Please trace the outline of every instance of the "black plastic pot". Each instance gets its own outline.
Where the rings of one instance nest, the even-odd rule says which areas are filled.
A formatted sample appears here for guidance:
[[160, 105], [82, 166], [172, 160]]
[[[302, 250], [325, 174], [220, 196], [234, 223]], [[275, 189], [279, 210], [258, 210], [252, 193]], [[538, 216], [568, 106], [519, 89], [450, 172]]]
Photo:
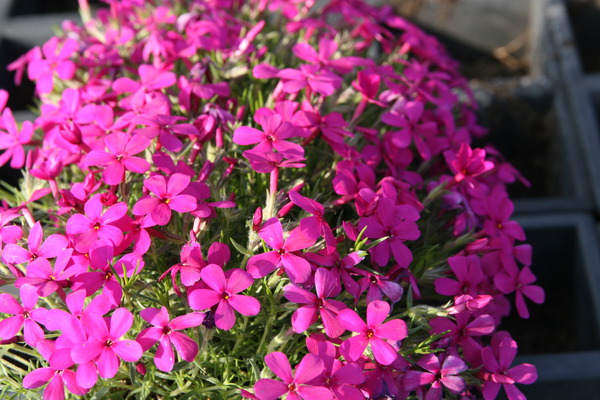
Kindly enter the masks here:
[[508, 329], [519, 345], [519, 355], [514, 365], [525, 362], [536, 365], [539, 377], [537, 382], [532, 385], [517, 385], [531, 400], [562, 400], [570, 398], [600, 399], [600, 255], [598, 251], [598, 240], [593, 220], [589, 215], [576, 213], [549, 215], [533, 215], [517, 218], [527, 233], [527, 240], [534, 248], [532, 270], [538, 278], [537, 284], [545, 288], [546, 300], [542, 306], [528, 302], [531, 318], [526, 321], [515, 316], [506, 320], [501, 327]]
[[578, 146], [578, 138], [573, 129], [573, 123], [562, 92], [554, 88], [551, 81], [544, 77], [535, 78], [521, 77], [472, 82], [472, 87], [481, 106], [479, 113], [479, 123], [489, 129], [489, 134], [475, 144], [482, 146], [489, 143], [498, 149], [531, 183], [530, 189], [519, 183], [510, 186], [509, 193], [514, 201], [517, 213], [540, 213], [590, 210], [592, 205], [588, 182]]

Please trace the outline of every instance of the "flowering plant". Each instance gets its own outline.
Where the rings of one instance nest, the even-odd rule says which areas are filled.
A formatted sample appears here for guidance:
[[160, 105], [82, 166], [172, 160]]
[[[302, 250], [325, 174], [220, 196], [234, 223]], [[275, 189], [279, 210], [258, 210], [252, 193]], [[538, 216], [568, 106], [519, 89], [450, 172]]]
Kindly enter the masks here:
[[511, 366], [518, 345], [499, 325], [514, 303], [521, 318], [529, 317], [525, 298], [540, 304], [545, 296], [530, 270], [531, 250], [519, 225], [510, 219], [513, 209], [505, 186], [522, 177], [492, 148], [472, 148], [471, 140], [485, 133], [473, 118], [476, 105], [458, 67], [436, 40], [385, 8], [376, 8], [357, 0], [334, 0], [321, 7], [313, 1], [111, 0], [93, 16], [86, 0], [80, 0], [83, 26], [65, 21], [62, 34], [35, 48], [10, 65], [18, 82], [26, 72], [36, 86], [41, 112], [34, 122], [15, 123], [5, 91], [0, 91], [0, 163], [25, 170], [20, 188], [4, 193], [0, 215], [1, 279], [19, 290], [20, 297], [0, 293], [0, 331], [3, 383], [2, 392], [62, 400], [67, 392], [88, 398], [272, 399], [495, 398], [502, 387], [511, 400], [524, 398], [515, 384], [530, 384], [537, 378], [534, 365]]

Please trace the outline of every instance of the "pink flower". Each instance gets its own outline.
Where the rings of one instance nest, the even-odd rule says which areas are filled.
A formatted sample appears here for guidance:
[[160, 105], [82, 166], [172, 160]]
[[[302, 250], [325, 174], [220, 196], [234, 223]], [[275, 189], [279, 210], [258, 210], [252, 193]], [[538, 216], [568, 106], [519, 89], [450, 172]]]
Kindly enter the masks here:
[[413, 206], [405, 204], [399, 205], [395, 205], [394, 201], [388, 198], [382, 198], [379, 202], [376, 215], [359, 219], [358, 230], [366, 229], [364, 235], [369, 238], [377, 239], [387, 236], [389, 237], [371, 250], [374, 262], [380, 266], [384, 266], [388, 264], [390, 255], [393, 255], [397, 263], [403, 267], [409, 265], [412, 260], [412, 254], [410, 250], [404, 243], [407, 240], [417, 240], [420, 236], [420, 232], [415, 221], [419, 219], [419, 213]]
[[[534, 365], [525, 363], [509, 368], [517, 352], [517, 345], [507, 332], [503, 331], [495, 334], [492, 338], [491, 347], [485, 347], [482, 351], [482, 357], [484, 365], [482, 372], [484, 380], [482, 392], [485, 400], [492, 400], [496, 398], [501, 387], [503, 387], [509, 400], [522, 400], [526, 397], [515, 387], [515, 383], [530, 384], [537, 380], [537, 371]], [[483, 372], [486, 370], [490, 372]]]
[[318, 357], [312, 354], [307, 354], [296, 367], [295, 374], [293, 374], [287, 356], [280, 352], [274, 352], [265, 356], [265, 363], [283, 382], [272, 379], [261, 379], [255, 383], [254, 387], [256, 396], [260, 400], [274, 400], [287, 393], [287, 400], [294, 400], [298, 399], [309, 400], [329, 400], [333, 399], [333, 395], [329, 389], [321, 386], [314, 386], [309, 383], [322, 374], [324, 368], [323, 363]]
[[323, 362], [324, 368], [323, 375], [314, 382], [318, 382], [323, 386], [328, 387], [334, 395], [334, 399], [339, 400], [364, 400], [365, 397], [360, 390], [354, 385], [360, 385], [366, 380], [363, 372], [364, 366], [358, 363], [344, 363], [338, 359], [339, 357], [337, 353], [336, 348], [331, 342], [324, 341], [318, 342], [316, 349], [308, 345], [309, 340], [307, 337], [307, 346], [311, 352], [320, 358]]
[[395, 361], [398, 356], [398, 351], [391, 346], [386, 340], [398, 341], [404, 339], [408, 333], [406, 323], [400, 319], [393, 320], [383, 323], [389, 314], [390, 310], [389, 304], [383, 301], [373, 301], [367, 305], [367, 323], [365, 323], [357, 313], [350, 309], [342, 310], [338, 315], [338, 320], [343, 328], [354, 332], [358, 332], [359, 334], [348, 339], [343, 342], [341, 348], [342, 353], [351, 361], [357, 361], [363, 354], [368, 345], [370, 345], [376, 361], [384, 365], [388, 365]]
[[198, 135], [198, 131], [192, 124], [179, 124], [177, 123], [186, 119], [184, 117], [180, 117], [165, 115], [156, 115], [154, 116], [141, 116], [133, 120], [135, 124], [150, 125], [145, 128], [139, 128], [134, 131], [149, 138], [153, 138], [157, 136], [161, 145], [171, 152], [179, 152], [184, 144], [178, 139], [176, 135], [190, 135], [194, 136]]
[[256, 122], [262, 126], [263, 131], [247, 126], [240, 127], [235, 130], [233, 138], [234, 143], [241, 145], [249, 145], [258, 144], [251, 150], [255, 154], [270, 152], [275, 149], [285, 157], [291, 159], [296, 159], [304, 157], [304, 149], [299, 145], [285, 140], [298, 136], [302, 136], [302, 132], [289, 122], [283, 120], [282, 116], [278, 114], [257, 114], [255, 117]]
[[70, 355], [70, 350], [65, 348], [57, 349], [55, 343], [49, 340], [43, 340], [38, 343], [37, 349], [42, 356], [48, 361], [49, 367], [38, 368], [26, 375], [23, 379], [23, 387], [29, 389], [34, 389], [43, 385], [48, 382], [48, 386], [44, 389], [43, 400], [65, 400], [64, 386], [72, 393], [81, 396], [87, 393], [89, 389], [86, 389], [77, 384], [75, 372], [69, 369], [74, 363]]
[[291, 231], [287, 239], [283, 240], [283, 231], [281, 223], [275, 216], [264, 223], [258, 234], [273, 250], [268, 252], [256, 255], [249, 259], [246, 268], [249, 273], [256, 279], [266, 276], [278, 267], [282, 266], [292, 282], [295, 283], [305, 282], [311, 276], [311, 266], [305, 259], [293, 253], [314, 245], [315, 239], [307, 236], [300, 227]]
[[72, 78], [75, 72], [76, 66], [69, 58], [79, 47], [77, 41], [73, 39], [65, 39], [59, 51], [59, 38], [53, 37], [45, 43], [42, 48], [42, 53], [45, 58], [37, 57], [30, 61], [28, 68], [28, 74], [31, 80], [36, 81], [36, 88], [39, 94], [48, 94], [52, 91], [54, 86], [53, 79], [55, 71], [62, 80], [68, 80]]
[[132, 135], [122, 132], [115, 132], [103, 138], [109, 152], [94, 150], [87, 154], [84, 162], [88, 165], [103, 165], [102, 175], [104, 182], [109, 185], [116, 185], [120, 183], [124, 180], [124, 174], [125, 170], [140, 174], [145, 173], [150, 168], [150, 164], [145, 160], [139, 157], [134, 157], [134, 155], [139, 153], [146, 149], [150, 144], [150, 140], [146, 137], [142, 135]]
[[197, 207], [197, 201], [195, 197], [187, 194], [180, 194], [190, 185], [190, 176], [180, 173], [175, 173], [167, 180], [163, 175], [154, 175], [144, 181], [144, 186], [158, 197], [147, 196], [141, 199], [134, 205], [133, 210], [134, 215], [145, 215], [149, 214], [154, 221], [159, 225], [167, 225], [171, 218], [171, 210], [183, 213], [194, 211]]
[[218, 305], [214, 316], [216, 326], [221, 329], [228, 330], [232, 328], [236, 321], [234, 309], [244, 315], [249, 316], [256, 315], [260, 310], [260, 303], [254, 297], [237, 294], [252, 285], [254, 280], [250, 274], [240, 269], [227, 270], [227, 277], [220, 266], [214, 264], [210, 264], [201, 271], [202, 280], [210, 289], [197, 288], [191, 291], [188, 296], [190, 307], [197, 310], [207, 309], [216, 305]]
[[86, 363], [95, 359], [97, 366], [99, 375], [104, 379], [108, 379], [112, 378], [116, 375], [119, 368], [119, 358], [129, 362], [134, 362], [139, 360], [143, 353], [142, 347], [135, 340], [120, 339], [130, 328], [133, 322], [133, 316], [130, 311], [125, 308], [117, 308], [109, 319], [105, 319], [100, 315], [94, 315], [86, 314], [82, 317], [82, 321], [85, 332], [88, 336], [88, 340], [73, 347], [71, 351], [71, 355], [74, 362], [79, 363]]
[[450, 150], [444, 152], [444, 156], [449, 167], [454, 174], [454, 182], [458, 183], [465, 181], [470, 187], [474, 187], [478, 184], [475, 178], [494, 168], [494, 162], [485, 160], [486, 152], [484, 149], [471, 149], [468, 143], [462, 143], [457, 153]]
[[[45, 297], [69, 285], [68, 279], [79, 272], [79, 268], [70, 264], [73, 249], [64, 249], [58, 255], [52, 268], [47, 258], [38, 258], [35, 263], [30, 263], [27, 268], [25, 277], [18, 278], [15, 282], [15, 287], [20, 287], [25, 284], [29, 284], [37, 288], [39, 297]], [[60, 295], [64, 297], [64, 292]]]
[[299, 207], [313, 215], [312, 216], [301, 220], [300, 225], [303, 231], [316, 233], [325, 238], [327, 254], [335, 251], [337, 244], [336, 240], [331, 228], [324, 217], [325, 210], [321, 204], [312, 199], [305, 197], [294, 191], [290, 191], [289, 194], [290, 200]]
[[453, 256], [448, 258], [448, 263], [457, 280], [444, 277], [436, 279], [434, 283], [436, 292], [446, 296], [454, 296], [468, 294], [474, 296], [478, 294], [478, 285], [484, 280], [484, 275], [482, 270], [480, 257], [476, 255], [471, 255], [467, 256]]
[[340, 336], [345, 330], [341, 327], [336, 317], [339, 312], [346, 308], [345, 304], [339, 301], [327, 299], [327, 297], [335, 297], [339, 292], [334, 275], [325, 268], [319, 268], [315, 274], [315, 286], [317, 295], [314, 294], [293, 284], [287, 285], [284, 289], [284, 296], [290, 301], [300, 304], [306, 304], [295, 311], [292, 317], [292, 325], [295, 332], [300, 333], [305, 332], [313, 323], [317, 321], [317, 315], [321, 316], [326, 333], [329, 337], [336, 338]]
[[27, 250], [15, 244], [7, 244], [2, 253], [2, 258], [3, 262], [13, 264], [29, 263], [28, 268], [33, 265], [47, 259], [56, 257], [66, 248], [68, 243], [67, 238], [59, 234], [50, 235], [42, 244], [43, 234], [43, 230], [38, 220], [31, 229], [27, 241]]
[[45, 308], [35, 308], [38, 299], [37, 288], [30, 285], [26, 284], [20, 288], [21, 301], [23, 305], [19, 304], [10, 294], [4, 293], [0, 294], [0, 313], [14, 315], [0, 321], [0, 339], [6, 340], [15, 337], [23, 326], [24, 341], [34, 348], [40, 340], [44, 339], [45, 335], [38, 323], [44, 324], [47, 311]]
[[33, 124], [29, 121], [24, 121], [20, 131], [18, 128], [10, 108], [5, 108], [0, 119], [0, 128], [7, 132], [0, 130], [0, 150], [5, 150], [0, 156], [0, 166], [4, 165], [10, 159], [10, 166], [13, 168], [22, 168], [25, 164], [25, 152], [23, 145], [29, 144], [33, 136], [34, 132]]
[[504, 294], [515, 292], [515, 302], [518, 313], [521, 318], [529, 318], [529, 312], [524, 297], [528, 298], [538, 305], [544, 303], [545, 294], [543, 288], [537, 285], [531, 285], [537, 279], [529, 267], [524, 267], [518, 272], [512, 272], [502, 271], [494, 276], [494, 285]]
[[310, 98], [310, 93], [317, 93], [328, 96], [334, 93], [336, 89], [340, 87], [342, 80], [340, 77], [333, 73], [323, 69], [316, 65], [310, 65], [304, 64], [299, 66], [299, 69], [285, 68], [277, 73], [277, 77], [281, 79], [283, 83], [283, 91], [286, 93], [296, 93], [307, 87], [307, 97]]
[[114, 224], [120, 220], [127, 212], [127, 204], [120, 202], [108, 207], [104, 212], [101, 200], [101, 194], [96, 194], [85, 203], [84, 209], [85, 215], [81, 214], [75, 214], [68, 219], [66, 226], [66, 230], [69, 235], [72, 235], [75, 243], [75, 249], [81, 252], [87, 252], [91, 244], [98, 240], [109, 242], [114, 246], [119, 245], [123, 239], [123, 232]]
[[444, 386], [451, 392], [458, 394], [465, 390], [466, 385], [463, 379], [458, 376], [456, 376], [468, 368], [466, 364], [460, 357], [453, 355], [449, 355], [444, 358], [442, 365], [440, 358], [434, 354], [427, 354], [416, 363], [428, 372], [414, 371], [408, 371], [403, 377], [403, 382], [407, 390], [414, 390], [424, 385], [431, 384], [431, 386], [424, 398], [426, 400], [438, 400], [442, 399], [442, 392]]
[[144, 309], [140, 311], [141, 317], [154, 326], [142, 330], [138, 335], [136, 340], [145, 352], [157, 342], [159, 343], [154, 361], [159, 370], [168, 372], [172, 370], [174, 363], [174, 354], [171, 345], [173, 345], [182, 359], [188, 362], [192, 362], [199, 351], [197, 343], [184, 334], [177, 331], [201, 325], [205, 317], [204, 313], [193, 312], [188, 314], [177, 317], [170, 321], [167, 309], [163, 306], [161, 309], [151, 308]]

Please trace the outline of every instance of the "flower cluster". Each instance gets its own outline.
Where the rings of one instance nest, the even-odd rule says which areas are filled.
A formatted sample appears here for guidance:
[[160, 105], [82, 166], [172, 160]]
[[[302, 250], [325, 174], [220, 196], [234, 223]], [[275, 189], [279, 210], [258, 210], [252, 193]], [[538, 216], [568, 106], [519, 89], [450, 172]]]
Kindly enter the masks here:
[[44, 399], [65, 399], [65, 390], [79, 396], [180, 398], [326, 399], [425, 398], [494, 399], [502, 387], [511, 400], [524, 398], [515, 384], [530, 384], [537, 378], [534, 365], [511, 366], [518, 345], [500, 325], [514, 304], [520, 316], [528, 319], [528, 301], [543, 303], [544, 294], [531, 271], [531, 249], [520, 226], [510, 218], [514, 208], [505, 186], [522, 177], [491, 148], [474, 148], [471, 140], [485, 132], [475, 121], [475, 102], [457, 64], [435, 40], [385, 7], [377, 8], [357, 0], [333, 0], [324, 5], [297, 0], [109, 0], [93, 14], [86, 0], [80, 0], [83, 26], [65, 20], [61, 33], [9, 65], [19, 81], [26, 75], [35, 85], [41, 111], [33, 122], [16, 123], [5, 91], [0, 91], [0, 163], [24, 170], [20, 188], [3, 194], [0, 209], [0, 280], [15, 287], [21, 295], [0, 294], [0, 342], [6, 391], [25, 394], [44, 385]]

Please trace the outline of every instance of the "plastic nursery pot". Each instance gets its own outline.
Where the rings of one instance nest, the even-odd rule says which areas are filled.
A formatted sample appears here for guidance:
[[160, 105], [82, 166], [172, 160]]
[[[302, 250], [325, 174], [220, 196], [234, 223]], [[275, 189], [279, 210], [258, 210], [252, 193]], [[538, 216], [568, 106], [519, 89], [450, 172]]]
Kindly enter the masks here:
[[507, 160], [516, 167], [531, 184], [529, 188], [518, 182], [509, 187], [509, 192], [515, 203], [516, 213], [552, 212], [557, 211], [578, 211], [592, 209], [585, 169], [578, 150], [577, 143], [563, 93], [553, 88], [550, 81], [544, 78], [521, 77], [472, 82], [472, 87], [480, 106], [478, 114], [480, 124], [489, 129], [489, 133], [482, 138], [480, 145], [491, 144], [506, 156]]
[[540, 48], [540, 55], [543, 59], [553, 61], [548, 63], [547, 71], [557, 87], [564, 91], [567, 105], [572, 116], [573, 127], [579, 139], [581, 150], [590, 182], [588, 182], [593, 195], [594, 206], [597, 212], [600, 210], [600, 132], [595, 114], [592, 94], [595, 88], [599, 87], [598, 74], [585, 74], [579, 53], [575, 36], [569, 19], [567, 3], [563, 0], [544, 0], [547, 4], [544, 11], [547, 34], [545, 43]]
[[537, 27], [537, 13], [535, 5], [536, 1], [508, 0], [500, 2], [493, 0], [460, 0], [451, 2], [451, 6], [442, 1], [425, 1], [417, 14], [412, 19], [427, 31], [435, 35], [448, 49], [451, 55], [461, 63], [461, 71], [465, 77], [473, 79], [486, 79], [491, 77], [524, 75], [530, 72], [531, 55], [536, 47], [540, 32]]
[[527, 362], [536, 365], [540, 379], [532, 385], [519, 385], [519, 389], [531, 400], [547, 400], [573, 398], [600, 399], [600, 257], [597, 237], [592, 217], [584, 214], [570, 213], [564, 214], [523, 216], [517, 219], [526, 231], [528, 241], [533, 247], [533, 262], [531, 267], [538, 279], [536, 283], [544, 288], [547, 300], [541, 306], [528, 302], [531, 319], [524, 320], [515, 315], [504, 320], [500, 329], [507, 329], [519, 345], [519, 356], [513, 365]]

